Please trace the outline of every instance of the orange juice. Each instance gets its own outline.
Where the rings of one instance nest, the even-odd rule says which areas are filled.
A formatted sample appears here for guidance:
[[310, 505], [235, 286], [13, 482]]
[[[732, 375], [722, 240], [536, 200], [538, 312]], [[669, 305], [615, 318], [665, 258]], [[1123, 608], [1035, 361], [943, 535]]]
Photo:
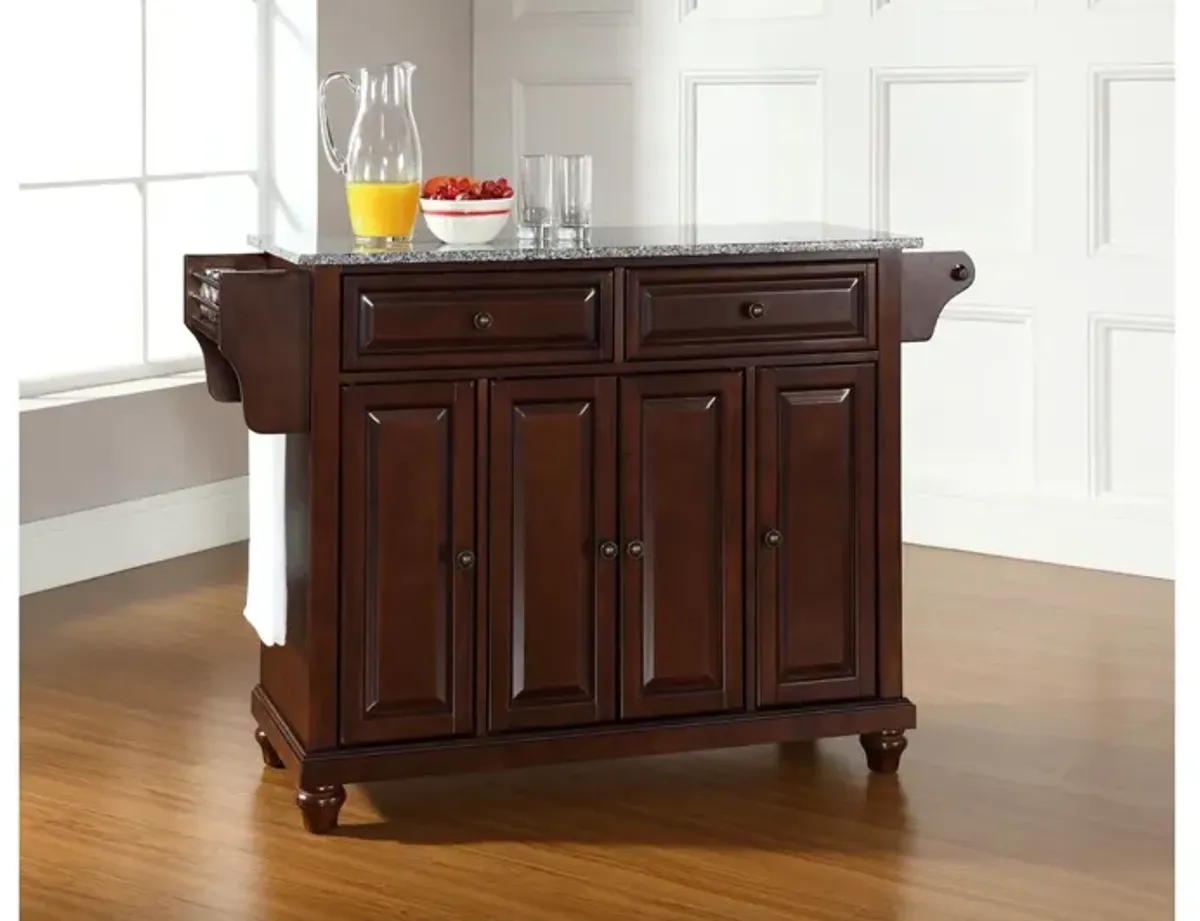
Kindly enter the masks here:
[[346, 188], [349, 216], [353, 232], [359, 238], [397, 238], [403, 240], [410, 239], [414, 228], [419, 202], [420, 184], [416, 182], [348, 182]]

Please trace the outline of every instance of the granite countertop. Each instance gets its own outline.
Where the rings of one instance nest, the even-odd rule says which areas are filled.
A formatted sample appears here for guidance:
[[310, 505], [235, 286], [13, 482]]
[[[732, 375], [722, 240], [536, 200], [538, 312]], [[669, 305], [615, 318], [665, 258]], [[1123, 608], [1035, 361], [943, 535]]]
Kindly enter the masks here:
[[823, 224], [648, 227], [627, 228], [595, 227], [586, 242], [537, 242], [518, 239], [511, 224], [493, 243], [470, 246], [447, 245], [435, 240], [421, 224], [413, 243], [398, 248], [379, 250], [357, 246], [352, 238], [298, 234], [250, 235], [249, 242], [253, 247], [301, 266], [508, 262], [539, 260], [615, 259], [807, 253], [847, 253], [884, 250], [918, 249], [923, 246], [922, 238]]

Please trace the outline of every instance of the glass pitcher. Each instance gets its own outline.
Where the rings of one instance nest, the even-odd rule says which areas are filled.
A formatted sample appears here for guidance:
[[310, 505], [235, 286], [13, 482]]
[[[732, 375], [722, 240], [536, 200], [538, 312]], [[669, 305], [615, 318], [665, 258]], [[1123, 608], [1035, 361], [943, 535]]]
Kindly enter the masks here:
[[[330, 166], [345, 178], [348, 210], [352, 229], [359, 245], [382, 247], [411, 241], [417, 215], [422, 177], [421, 145], [412, 105], [412, 76], [417, 66], [405, 62], [360, 69], [357, 81], [346, 72], [330, 72], [319, 84], [319, 111], [324, 151]], [[345, 156], [340, 153], [333, 138], [326, 107], [326, 95], [331, 83], [340, 79], [348, 83], [357, 96], [357, 109]]]

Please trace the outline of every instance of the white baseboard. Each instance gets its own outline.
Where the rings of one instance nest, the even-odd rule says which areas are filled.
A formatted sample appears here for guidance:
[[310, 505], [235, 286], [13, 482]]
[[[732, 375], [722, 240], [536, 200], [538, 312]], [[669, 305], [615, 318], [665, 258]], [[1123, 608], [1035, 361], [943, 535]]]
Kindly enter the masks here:
[[248, 478], [241, 477], [25, 524], [20, 527], [20, 595], [29, 594], [248, 539]]
[[1174, 578], [1174, 527], [1172, 509], [1168, 503], [1145, 504], [1040, 496], [964, 496], [910, 490], [905, 492], [903, 508], [903, 538], [906, 543], [961, 550], [1062, 565], [1168, 579]]

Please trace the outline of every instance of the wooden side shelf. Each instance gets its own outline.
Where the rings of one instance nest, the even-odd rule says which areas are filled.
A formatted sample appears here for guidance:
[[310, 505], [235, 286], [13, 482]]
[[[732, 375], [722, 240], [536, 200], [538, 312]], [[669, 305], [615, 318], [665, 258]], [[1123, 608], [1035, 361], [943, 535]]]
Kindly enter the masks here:
[[305, 433], [310, 426], [311, 278], [305, 271], [270, 267], [262, 255], [239, 254], [219, 256], [188, 256], [185, 261], [184, 322], [202, 348], [209, 394], [218, 402], [242, 402], [245, 423], [253, 431], [265, 434]]
[[971, 286], [975, 279], [975, 265], [966, 252], [906, 252], [901, 259], [902, 273], [901, 314], [901, 342], [922, 342], [931, 339], [941, 313], [949, 302]]

